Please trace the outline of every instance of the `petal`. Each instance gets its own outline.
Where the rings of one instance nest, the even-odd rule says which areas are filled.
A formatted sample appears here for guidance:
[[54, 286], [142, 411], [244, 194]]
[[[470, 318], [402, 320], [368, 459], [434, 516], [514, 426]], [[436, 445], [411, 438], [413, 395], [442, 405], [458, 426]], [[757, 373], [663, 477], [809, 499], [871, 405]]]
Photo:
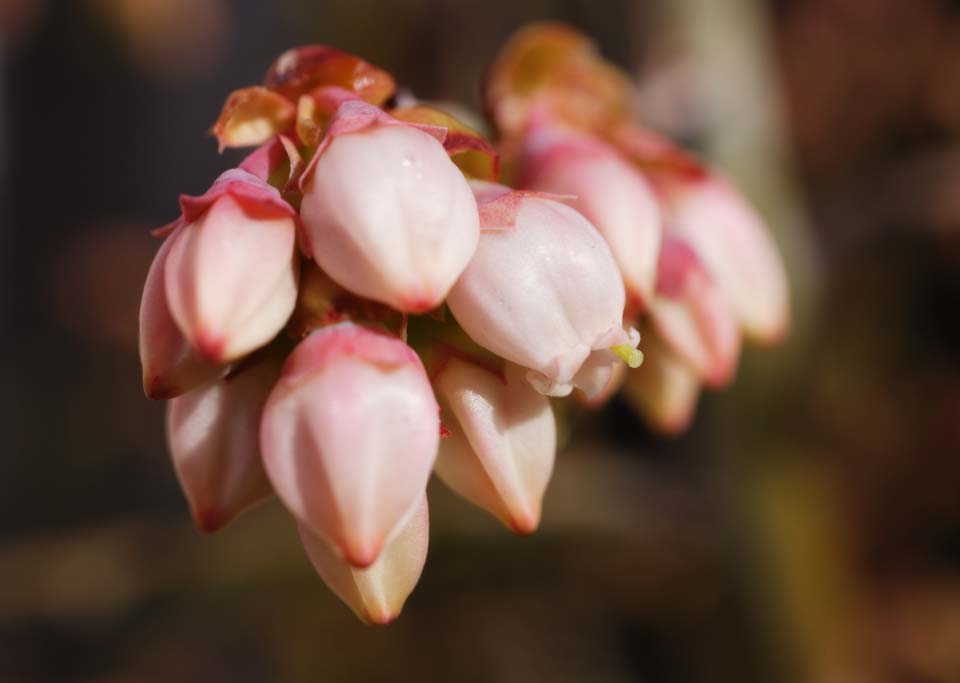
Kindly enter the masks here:
[[283, 327], [292, 312], [296, 299], [299, 261], [295, 250], [296, 230], [293, 219], [288, 217], [261, 217], [230, 194], [224, 194], [195, 222], [188, 225], [175, 236], [165, 268], [167, 298], [174, 319], [188, 341], [206, 358], [214, 362], [230, 362], [269, 342]]
[[313, 248], [313, 258], [330, 277], [355, 294], [384, 303], [403, 312], [422, 313], [439, 306], [471, 258], [479, 237], [479, 218], [473, 194], [459, 169], [451, 162], [439, 141], [427, 133], [406, 125], [384, 125], [336, 136], [316, 161], [313, 175], [307, 176], [301, 210], [304, 227]]
[[[623, 283], [607, 244], [591, 224], [574, 209], [543, 197], [522, 195], [513, 227], [482, 230], [477, 252], [446, 300], [457, 321], [476, 343], [506, 359], [530, 369], [529, 377], [541, 392], [560, 396], [570, 392], [580, 368], [593, 351], [630, 340], [621, 326], [624, 310], [625, 295]], [[492, 201], [502, 205], [511, 195], [494, 196]], [[481, 186], [485, 196], [490, 195], [487, 184]], [[627, 338], [614, 342], [615, 333]]]
[[739, 322], [723, 293], [687, 244], [673, 235], [665, 240], [660, 259], [659, 295], [651, 305], [650, 318], [659, 335], [691, 366], [708, 385], [717, 387], [727, 384], [735, 375], [740, 349], [740, 335]]
[[445, 129], [446, 133], [443, 142], [445, 149], [464, 173], [471, 177], [492, 181], [496, 180], [499, 174], [499, 156], [495, 148], [479, 133], [446, 112], [423, 105], [417, 105], [391, 110], [391, 115], [403, 121], [428, 125]]
[[738, 192], [725, 182], [713, 178], [709, 181], [692, 183], [681, 190], [674, 201], [668, 229], [687, 241], [708, 269], [739, 318], [746, 334], [750, 339], [764, 343], [774, 343], [786, 335], [789, 325], [789, 306], [787, 278], [781, 259], [769, 234], [757, 215]]
[[439, 439], [438, 408], [422, 365], [414, 352], [401, 341], [347, 322], [313, 332], [292, 353], [265, 409], [261, 429], [261, 442], [267, 472], [279, 497], [297, 518], [338, 550], [351, 565], [365, 568], [375, 561], [385, 544], [413, 512], [423, 493], [433, 465]]
[[188, 500], [196, 524], [202, 531], [215, 531], [229, 523], [235, 516], [270, 494], [271, 488], [263, 468], [259, 444], [259, 426], [264, 404], [280, 372], [279, 358], [267, 358], [249, 367], [244, 367], [237, 374], [194, 390], [170, 401], [167, 413], [167, 438], [178, 478]]
[[166, 238], [157, 253], [149, 270], [143, 291], [139, 317], [139, 351], [142, 365], [144, 393], [151, 399], [166, 399], [171, 398], [222, 375], [225, 368], [205, 362], [189, 345], [172, 318], [167, 302], [165, 287], [165, 265], [174, 237]]
[[386, 625], [398, 617], [406, 600], [420, 578], [425, 562], [428, 548], [429, 522], [427, 499], [423, 496], [413, 515], [386, 546], [378, 559], [366, 569], [358, 569], [349, 565], [331, 549], [325, 541], [318, 537], [304, 523], [297, 524], [305, 550], [316, 571], [333, 592], [350, 607], [361, 620], [368, 623]]
[[444, 482], [463, 497], [497, 517], [509, 528], [520, 534], [532, 533], [539, 524], [542, 499], [553, 468], [556, 448], [556, 427], [549, 400], [531, 387], [518, 366], [507, 364], [503, 377], [479, 366], [457, 358], [450, 358], [434, 380], [445, 407], [444, 425], [449, 429], [450, 435], [441, 441], [435, 471]]
[[632, 308], [635, 312], [643, 309], [652, 298], [656, 275], [657, 256], [661, 238], [661, 217], [656, 197], [643, 175], [612, 148], [596, 138], [546, 128], [535, 130], [525, 140], [526, 149], [521, 168], [524, 186], [543, 191], [572, 196], [571, 205], [583, 214], [602, 234], [610, 247], [623, 276]]

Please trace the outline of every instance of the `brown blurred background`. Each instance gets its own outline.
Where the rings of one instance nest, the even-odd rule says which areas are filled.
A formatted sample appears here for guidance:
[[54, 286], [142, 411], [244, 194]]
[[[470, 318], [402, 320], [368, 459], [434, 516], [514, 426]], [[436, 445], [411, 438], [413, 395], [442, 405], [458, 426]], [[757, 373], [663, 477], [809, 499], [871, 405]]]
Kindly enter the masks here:
[[[0, 0], [0, 522], [0, 681], [540, 681], [954, 683], [960, 674], [960, 3], [935, 0], [358, 0]], [[260, 79], [272, 58], [291, 45], [322, 41], [356, 53], [391, 71], [418, 95], [479, 106], [479, 78], [498, 45], [521, 23], [546, 17], [567, 20], [595, 36], [606, 55], [636, 76], [648, 122], [701, 151], [738, 180], [772, 224], [791, 271], [797, 316], [791, 343], [778, 350], [749, 350], [734, 388], [705, 398], [693, 429], [677, 441], [656, 438], [620, 403], [576, 419], [576, 436], [560, 457], [539, 533], [519, 540], [441, 488], [433, 486], [431, 550], [423, 578], [399, 621], [385, 630], [362, 627], [314, 576], [279, 505], [269, 502], [211, 538], [194, 531], [163, 445], [163, 407], [142, 398], [135, 337], [140, 288], [156, 244], [147, 231], [173, 218], [179, 192], [200, 193], [237, 155], [219, 156], [207, 131], [228, 91]]]

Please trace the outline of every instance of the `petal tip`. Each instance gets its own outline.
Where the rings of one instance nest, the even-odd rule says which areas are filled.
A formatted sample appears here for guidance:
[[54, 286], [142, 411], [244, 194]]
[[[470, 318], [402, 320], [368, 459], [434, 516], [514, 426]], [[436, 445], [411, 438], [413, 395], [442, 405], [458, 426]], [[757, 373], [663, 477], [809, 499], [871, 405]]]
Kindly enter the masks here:
[[529, 511], [521, 514], [515, 514], [511, 516], [508, 522], [509, 529], [515, 534], [519, 536], [527, 536], [531, 535], [538, 529], [540, 522], [540, 515]]
[[224, 335], [215, 333], [208, 330], [200, 330], [197, 334], [195, 342], [195, 348], [202, 357], [209, 362], [216, 364], [222, 364], [229, 360], [226, 356], [226, 339]]
[[382, 548], [382, 543], [365, 543], [367, 544], [349, 545], [343, 545], [340, 549], [345, 560], [353, 567], [357, 569], [366, 569], [373, 565], [380, 556]]
[[391, 611], [385, 605], [381, 609], [369, 611], [365, 614], [365, 620], [370, 626], [381, 627], [387, 626], [396, 621], [400, 613], [399, 611]]
[[145, 396], [149, 399], [154, 400], [167, 400], [175, 397], [180, 393], [177, 388], [167, 384], [159, 374], [148, 373], [144, 373], [143, 380], [143, 388]]
[[230, 519], [228, 515], [223, 510], [212, 507], [203, 509], [197, 508], [192, 511], [195, 525], [202, 532], [206, 534], [211, 534], [216, 532], [223, 528], [229, 523]]
[[399, 309], [404, 312], [417, 315], [425, 314], [437, 308], [442, 301], [442, 297], [440, 298], [422, 295], [405, 298], [401, 298], [398, 302]]

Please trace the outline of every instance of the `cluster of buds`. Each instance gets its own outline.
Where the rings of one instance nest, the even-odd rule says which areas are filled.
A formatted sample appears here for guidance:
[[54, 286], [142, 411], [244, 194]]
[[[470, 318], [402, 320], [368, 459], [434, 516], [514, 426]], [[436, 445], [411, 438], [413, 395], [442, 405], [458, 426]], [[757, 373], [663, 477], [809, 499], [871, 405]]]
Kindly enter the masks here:
[[[576, 394], [585, 405], [600, 405], [625, 382], [628, 393], [655, 427], [674, 430], [686, 422], [701, 383], [714, 386], [730, 381], [742, 332], [764, 341], [778, 338], [786, 328], [786, 288], [778, 257], [758, 220], [736, 192], [693, 158], [634, 123], [629, 82], [597, 56], [589, 41], [564, 27], [543, 24], [518, 33], [492, 67], [487, 94], [489, 109], [501, 136], [499, 148], [448, 113], [422, 104], [395, 106], [393, 77], [354, 56], [322, 45], [293, 49], [276, 60], [262, 84], [231, 93], [213, 130], [221, 147], [256, 147], [237, 168], [225, 171], [201, 197], [181, 197], [181, 217], [156, 233], [164, 239], [147, 276], [139, 320], [144, 389], [149, 398], [168, 399], [167, 433], [176, 471], [198, 527], [212, 532], [274, 493], [295, 519], [307, 554], [321, 577], [365, 622], [393, 621], [421, 575], [428, 544], [427, 482], [433, 471], [447, 486], [521, 535], [536, 530], [556, 451], [556, 426], [549, 398]], [[648, 361], [641, 365], [638, 328], [644, 329]]]

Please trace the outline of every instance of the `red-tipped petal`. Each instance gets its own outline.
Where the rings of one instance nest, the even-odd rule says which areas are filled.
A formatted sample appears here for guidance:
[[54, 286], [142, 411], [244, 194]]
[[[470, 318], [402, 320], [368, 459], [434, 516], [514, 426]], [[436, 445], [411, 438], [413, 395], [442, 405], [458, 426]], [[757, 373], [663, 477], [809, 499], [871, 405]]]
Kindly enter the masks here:
[[270, 494], [271, 488], [264, 472], [259, 447], [259, 425], [264, 403], [280, 373], [280, 360], [270, 357], [240, 370], [237, 374], [194, 390], [169, 402], [167, 416], [167, 437], [177, 475], [188, 501], [197, 526], [205, 532], [213, 532], [223, 527], [241, 512]]
[[534, 390], [525, 379], [523, 368], [508, 363], [505, 375], [494, 374], [479, 365], [454, 357], [448, 360], [433, 381], [444, 405], [445, 422], [451, 434], [441, 442], [435, 471], [444, 482], [463, 497], [497, 517], [509, 528], [520, 534], [531, 534], [539, 524], [542, 499], [552, 472], [556, 447], [556, 427], [549, 400]]
[[224, 373], [223, 368], [206, 362], [191, 348], [177, 326], [168, 307], [165, 289], [165, 265], [174, 237], [166, 238], [158, 251], [148, 273], [143, 292], [139, 317], [139, 349], [143, 372], [143, 385], [145, 394], [152, 399], [171, 399]]
[[423, 569], [428, 549], [429, 521], [427, 499], [424, 495], [413, 514], [387, 544], [377, 560], [365, 569], [358, 569], [345, 562], [322, 538], [318, 537], [303, 523], [298, 525], [302, 542], [309, 558], [319, 575], [335, 594], [349, 606], [362, 621], [377, 625], [387, 625], [398, 617], [406, 600], [418, 581]]
[[731, 380], [736, 370], [740, 349], [740, 336], [739, 322], [723, 293], [690, 247], [676, 236], [667, 236], [660, 254], [658, 282], [658, 295], [651, 304], [650, 317], [658, 333], [698, 374], [705, 383], [711, 386], [722, 386]]
[[262, 214], [259, 207], [232, 193], [223, 193], [198, 218], [170, 238], [173, 242], [165, 267], [165, 289], [172, 316], [186, 339], [205, 358], [222, 363], [234, 361], [271, 341], [284, 326], [293, 310], [297, 292], [299, 258], [296, 252], [296, 227], [292, 217]]
[[367, 566], [376, 559], [383, 546], [399, 528], [421, 498], [435, 458], [439, 437], [438, 408], [425, 372], [415, 353], [400, 340], [346, 322], [313, 332], [301, 342], [288, 359], [282, 377], [269, 400], [262, 420], [261, 441], [266, 469], [279, 497], [297, 518], [333, 546], [354, 566]]

